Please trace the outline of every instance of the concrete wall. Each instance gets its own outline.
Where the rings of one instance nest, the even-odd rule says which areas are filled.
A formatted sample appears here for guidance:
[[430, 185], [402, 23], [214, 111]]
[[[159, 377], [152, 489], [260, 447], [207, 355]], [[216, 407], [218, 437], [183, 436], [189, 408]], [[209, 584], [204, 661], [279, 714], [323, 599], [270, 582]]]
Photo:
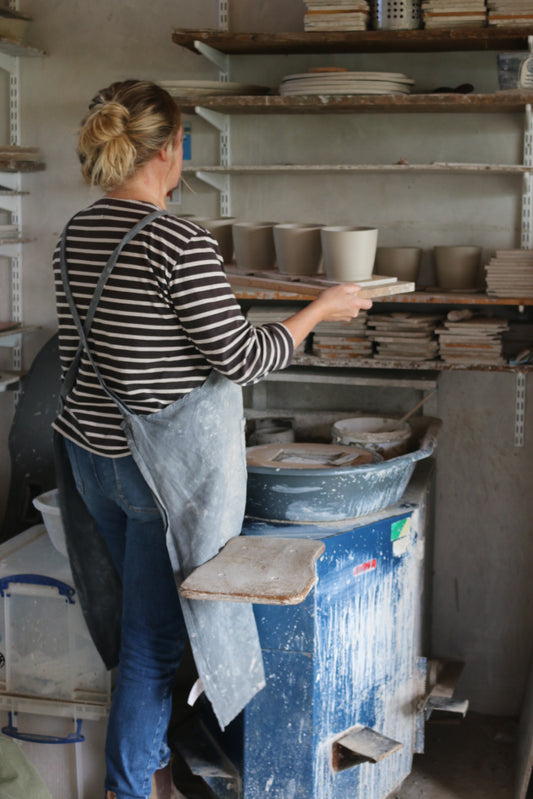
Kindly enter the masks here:
[[[477, 710], [517, 713], [529, 656], [533, 608], [528, 574], [533, 556], [531, 537], [532, 500], [527, 484], [532, 422], [529, 405], [525, 449], [513, 450], [515, 376], [458, 372], [444, 374], [439, 381], [438, 412], [445, 422], [438, 458], [434, 604], [434, 647], [439, 653], [466, 657], [467, 667], [461, 688]], [[27, 40], [48, 52], [45, 58], [21, 60], [22, 144], [40, 146], [47, 164], [46, 172], [23, 177], [29, 196], [23, 200], [24, 231], [36, 240], [24, 247], [24, 319], [42, 328], [24, 341], [25, 366], [56, 328], [50, 256], [68, 215], [97, 197], [82, 184], [74, 152], [77, 126], [96, 90], [116, 80], [137, 76], [150, 79], [217, 78], [216, 67], [171, 43], [172, 27], [217, 27], [216, 0], [196, 0], [195, 4], [163, 0], [148, 4], [132, 0], [95, 0], [89, 5], [78, 0], [26, 1], [23, 8], [35, 18]], [[381, 244], [412, 244], [424, 247], [424, 281], [432, 283], [430, 248], [439, 243], [479, 243], [485, 248], [519, 246], [520, 179], [515, 177], [389, 176], [238, 178], [232, 182], [233, 213], [241, 218], [378, 224]], [[236, 117], [232, 123], [232, 162], [395, 163], [402, 157], [417, 163], [437, 160], [513, 163], [521, 159], [521, 115], [418, 115], [362, 114], [318, 117]], [[345, 65], [352, 69], [377, 69], [410, 73], [420, 89], [471, 81], [479, 92], [497, 89], [495, 53], [460, 54], [240, 57], [233, 59], [231, 79], [276, 86], [283, 75], [318, 65]], [[302, 30], [303, 3], [297, 0], [256, 3], [234, 0], [231, 9], [234, 30]], [[209, 216], [218, 213], [218, 195], [194, 179], [175, 211]], [[0, 393], [0, 507], [4, 500], [10, 474], [6, 443], [12, 412], [12, 396]], [[193, 162], [217, 162], [217, 137], [205, 122], [193, 117]], [[0, 301], [2, 308], [9, 291], [8, 268], [0, 263]], [[362, 402], [354, 393], [353, 410]], [[382, 398], [387, 407], [398, 403]], [[412, 397], [405, 395], [405, 410]]]

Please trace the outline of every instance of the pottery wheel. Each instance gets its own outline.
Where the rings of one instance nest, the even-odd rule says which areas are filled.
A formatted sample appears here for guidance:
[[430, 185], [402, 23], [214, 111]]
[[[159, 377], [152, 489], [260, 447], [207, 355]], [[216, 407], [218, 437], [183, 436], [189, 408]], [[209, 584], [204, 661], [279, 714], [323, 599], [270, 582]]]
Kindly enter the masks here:
[[247, 466], [270, 468], [278, 470], [283, 469], [315, 469], [351, 467], [369, 464], [376, 461], [375, 454], [362, 447], [312, 443], [293, 443], [285, 445], [271, 444], [247, 448]]

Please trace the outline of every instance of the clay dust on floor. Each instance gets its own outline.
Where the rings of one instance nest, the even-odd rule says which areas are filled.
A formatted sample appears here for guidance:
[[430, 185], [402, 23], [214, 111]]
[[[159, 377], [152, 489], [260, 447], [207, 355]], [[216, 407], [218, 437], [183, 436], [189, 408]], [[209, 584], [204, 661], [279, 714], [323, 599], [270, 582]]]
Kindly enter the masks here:
[[515, 774], [517, 724], [515, 720], [501, 717], [486, 716], [468, 713], [464, 719], [451, 723], [428, 722], [426, 726], [425, 753], [415, 756], [412, 771], [400, 788], [391, 794], [389, 799], [512, 799]]

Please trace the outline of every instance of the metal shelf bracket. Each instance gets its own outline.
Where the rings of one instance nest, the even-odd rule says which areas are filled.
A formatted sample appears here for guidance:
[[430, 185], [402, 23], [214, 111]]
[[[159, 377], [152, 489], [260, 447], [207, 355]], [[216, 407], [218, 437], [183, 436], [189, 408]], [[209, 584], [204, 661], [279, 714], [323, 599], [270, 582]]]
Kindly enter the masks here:
[[195, 49], [202, 55], [217, 66], [220, 72], [219, 79], [226, 82], [229, 78], [229, 56], [198, 40], [195, 40], [194, 45]]
[[[525, 173], [523, 177], [522, 211], [521, 216], [521, 248], [530, 250], [533, 246], [533, 182], [531, 173]], [[524, 144], [523, 153], [523, 165], [529, 167], [533, 166], [533, 121], [532, 106], [527, 103], [525, 111]]]
[[208, 173], [200, 170], [196, 172], [196, 177], [221, 192], [227, 192], [228, 186], [229, 181], [227, 176], [223, 175], [215, 174]]
[[526, 374], [522, 372], [518, 372], [516, 379], [515, 412], [515, 421], [514, 444], [515, 448], [523, 447], [525, 443], [525, 417], [526, 395]]

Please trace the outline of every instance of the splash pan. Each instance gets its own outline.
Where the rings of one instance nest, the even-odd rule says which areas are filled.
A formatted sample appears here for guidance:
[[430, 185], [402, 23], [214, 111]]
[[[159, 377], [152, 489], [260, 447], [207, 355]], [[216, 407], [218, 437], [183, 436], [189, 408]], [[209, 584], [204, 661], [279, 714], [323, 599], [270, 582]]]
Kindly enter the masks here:
[[248, 466], [247, 515], [255, 518], [274, 521], [321, 522], [351, 519], [382, 510], [398, 502], [406, 489], [417, 462], [432, 455], [442, 423], [440, 419], [432, 417], [420, 417], [410, 422], [413, 429], [413, 448], [408, 453], [383, 461], [335, 466], [334, 462], [323, 466], [314, 464], [314, 468], [306, 468], [301, 462], [298, 468], [288, 468], [283, 459], [262, 464], [257, 456], [257, 448], [249, 448], [247, 456]]

